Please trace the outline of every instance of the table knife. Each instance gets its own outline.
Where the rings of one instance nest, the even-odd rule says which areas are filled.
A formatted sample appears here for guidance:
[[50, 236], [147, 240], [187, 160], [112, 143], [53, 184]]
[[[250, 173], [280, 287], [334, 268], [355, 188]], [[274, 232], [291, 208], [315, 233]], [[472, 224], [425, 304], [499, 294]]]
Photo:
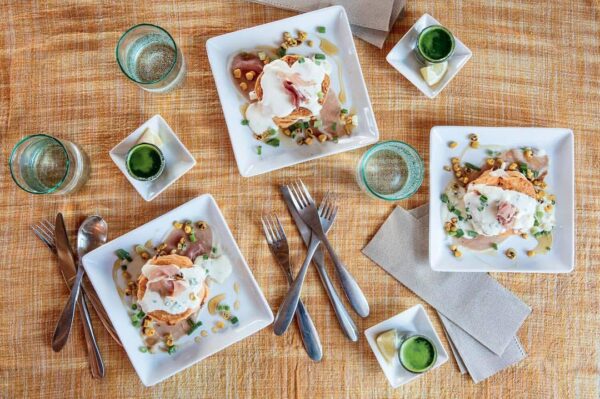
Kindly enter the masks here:
[[[76, 272], [74, 257], [69, 242], [62, 214], [58, 213], [56, 218], [55, 229], [55, 242], [59, 268], [65, 282], [69, 288], [75, 276]], [[78, 308], [84, 329], [86, 343], [90, 364], [91, 371], [94, 378], [103, 378], [105, 375], [105, 368], [95, 337], [85, 297], [82, 293], [77, 303]]]
[[[337, 318], [343, 331], [350, 340], [355, 342], [358, 341], [358, 330], [353, 320], [349, 314], [333, 285], [325, 268], [324, 257], [321, 245], [316, 250], [312, 260], [315, 265], [321, 280], [325, 288]], [[312, 233], [310, 229], [303, 221], [293, 205], [288, 187], [284, 185], [280, 188], [289, 211], [292, 216], [306, 246], [309, 245]]]

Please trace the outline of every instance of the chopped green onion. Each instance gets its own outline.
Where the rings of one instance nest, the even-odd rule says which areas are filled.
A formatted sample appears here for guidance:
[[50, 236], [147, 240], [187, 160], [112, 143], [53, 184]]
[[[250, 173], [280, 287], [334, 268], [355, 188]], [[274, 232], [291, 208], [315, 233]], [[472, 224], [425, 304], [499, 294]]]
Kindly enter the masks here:
[[126, 260], [130, 262], [132, 261], [132, 259], [129, 253], [123, 249], [117, 249], [115, 252], [115, 253], [119, 259], [124, 260]]
[[324, 96], [323, 92], [321, 91], [320, 90], [317, 94], [317, 97], [320, 99], [322, 99]]
[[170, 355], [176, 352], [176, 346], [174, 345], [167, 348], [169, 349], [167, 351], [169, 355]]
[[478, 236], [478, 233], [472, 230], [468, 230], [467, 233], [469, 236], [474, 238]]
[[204, 260], [208, 260], [209, 257], [208, 254], [204, 254], [203, 257]]
[[337, 124], [335, 121], [333, 124], [332, 122], [331, 129], [334, 131], [338, 130], [337, 129]]
[[457, 232], [455, 231], [450, 231], [449, 230], [448, 235], [452, 236], [456, 236], [457, 234]]
[[147, 353], [148, 352], [148, 348], [145, 346], [140, 346], [139, 349], [139, 351], [143, 353]]
[[291, 136], [292, 139], [295, 139], [296, 138], [296, 134], [294, 132]]
[[485, 207], [484, 206], [480, 206], [476, 209], [480, 212], [482, 212], [483, 211]]
[[132, 325], [135, 327], [139, 327], [140, 325], [140, 324], [139, 320], [132, 320]]
[[131, 321], [133, 322], [137, 322], [135, 321], [139, 322], [139, 318], [138, 318], [137, 314], [133, 314], [131, 317]]
[[304, 57], [300, 57], [298, 60], [298, 64], [299, 62], [300, 64], [305, 62], [305, 61]]
[[334, 143], [338, 143], [339, 139], [338, 136], [333, 136], [332, 140]]
[[446, 193], [442, 193], [444, 194], [441, 194], [440, 198], [443, 203], [448, 203], [449, 199], [447, 194]]
[[318, 128], [322, 127], [322, 120], [318, 119], [313, 122], [313, 126], [316, 128]]
[[211, 250], [213, 254], [217, 252], [217, 247], [215, 247], [213, 246]]
[[316, 60], [315, 63], [318, 67], [319, 66], [321, 65], [321, 62], [318, 60]]
[[317, 29], [316, 27], [317, 32], [322, 34], [326, 33], [326, 28], [323, 26], [317, 26]]
[[135, 303], [131, 305], [131, 309], [133, 310], [137, 310], [137, 303], [136, 305]]
[[241, 124], [246, 126], [250, 123], [249, 122], [247, 119], [242, 119]]
[[349, 113], [348, 109], [343, 108], [343, 109], [340, 110], [341, 114], [347, 114]]
[[275, 147], [279, 147], [280, 143], [280, 140], [277, 138], [271, 138], [265, 143], [268, 145]]
[[277, 55], [280, 57], [282, 57], [286, 55], [286, 49], [285, 49], [281, 47], [280, 46], [277, 50]]
[[310, 126], [309, 122], [303, 122], [302, 124], [304, 129], [310, 128], [308, 127]]
[[314, 55], [314, 58], [317, 60], [325, 60], [326, 58], [326, 56], [324, 54], [318, 53]]
[[277, 131], [275, 129], [271, 128], [270, 127], [267, 131], [268, 135], [267, 137], [271, 136], [276, 135]]
[[188, 323], [189, 324], [191, 328], [188, 330], [187, 335], [190, 335], [201, 326], [202, 326], [202, 322], [200, 321], [199, 321], [196, 323], [194, 323], [191, 319], [187, 319]]
[[526, 174], [526, 173], [528, 169], [528, 167], [526, 163], [520, 163], [519, 166], [519, 171], [520, 169], [521, 173]]
[[230, 321], [233, 324], [237, 324], [239, 321], [239, 319], [235, 316], [231, 318]]
[[145, 316], [145, 315], [144, 311], [140, 310], [136, 315], [137, 318], [140, 319], [144, 318]]
[[496, 243], [491, 243], [492, 248], [496, 250], [498, 250], [498, 244]]
[[465, 162], [465, 166], [466, 166], [471, 169], [473, 170], [480, 171], [481, 169], [481, 168], [475, 165], [468, 162]]
[[482, 194], [480, 197], [480, 202], [485, 203], [489, 200], [488, 199], [487, 196], [486, 196]]
[[262, 147], [260, 144], [258, 147], [257, 145], [257, 149], [256, 151], [259, 156], [262, 154]]
[[195, 232], [192, 231], [192, 232], [189, 236], [190, 241], [192, 242], [196, 242], [197, 240], [196, 235], [195, 237]]
[[218, 305], [217, 308], [217, 310], [230, 310], [230, 307], [227, 305]]
[[462, 229], [458, 229], [456, 232], [456, 238], [460, 238], [464, 235], [464, 231]]

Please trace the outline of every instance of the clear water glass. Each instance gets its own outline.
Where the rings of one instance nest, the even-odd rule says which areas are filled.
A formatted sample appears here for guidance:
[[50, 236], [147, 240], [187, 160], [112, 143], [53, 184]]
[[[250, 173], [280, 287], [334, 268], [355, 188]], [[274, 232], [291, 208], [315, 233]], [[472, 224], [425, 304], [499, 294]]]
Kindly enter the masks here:
[[180, 86], [185, 78], [186, 68], [183, 55], [170, 34], [161, 27], [150, 24], [140, 24], [132, 27], [121, 36], [116, 48], [116, 56], [119, 67], [127, 77], [145, 90], [157, 93], [166, 93]]
[[34, 134], [26, 137], [16, 144], [11, 153], [9, 160], [9, 166], [12, 178], [21, 189], [34, 194], [66, 194], [74, 192], [83, 186], [88, 179], [90, 170], [88, 157], [80, 147], [73, 143], [65, 140], [61, 140], [46, 134]]
[[385, 141], [376, 144], [364, 153], [357, 166], [356, 173], [356, 178], [361, 189], [372, 197], [389, 201], [395, 201], [408, 198], [414, 194], [422, 184], [424, 176], [424, 163], [418, 153], [412, 146], [400, 141]]

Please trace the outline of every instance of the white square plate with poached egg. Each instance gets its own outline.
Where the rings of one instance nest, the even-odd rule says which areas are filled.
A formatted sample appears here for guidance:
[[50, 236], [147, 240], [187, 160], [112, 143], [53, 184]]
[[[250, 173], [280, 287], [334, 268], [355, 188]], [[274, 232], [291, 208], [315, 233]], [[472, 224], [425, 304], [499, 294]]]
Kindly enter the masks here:
[[[249, 336], [269, 325], [273, 319], [273, 314], [236, 243], [217, 204], [211, 195], [204, 194], [113, 240], [84, 256], [82, 261], [86, 272], [104, 307], [134, 368], [144, 385], [151, 386]], [[210, 333], [211, 327], [219, 317], [208, 314], [207, 304], [201, 309], [198, 317], [203, 323], [202, 329], [208, 330], [209, 334], [196, 341], [194, 336], [185, 336], [174, 354], [159, 352], [153, 354], [140, 352], [139, 348], [144, 345], [138, 328], [133, 326], [128, 309], [118, 294], [113, 276], [113, 265], [116, 259], [115, 250], [122, 248], [129, 249], [148, 240], [160, 243], [172, 228], [173, 221], [199, 219], [207, 222], [219, 244], [223, 253], [227, 254], [232, 266], [232, 272], [222, 284], [211, 284], [209, 299], [219, 294], [225, 294], [228, 301], [238, 298], [240, 306], [235, 312], [240, 324], [215, 333]], [[240, 285], [236, 293], [235, 283]]]
[[[378, 141], [379, 133], [358, 58], [346, 12], [342, 6], [333, 6], [281, 20], [211, 38], [206, 43], [208, 56], [239, 171], [242, 176], [250, 177], [307, 161], [363, 147]], [[324, 37], [338, 47], [338, 54], [327, 58], [335, 58], [338, 62], [331, 62], [331, 86], [336, 93], [340, 93], [341, 75], [347, 100], [341, 107], [355, 111], [358, 118], [358, 124], [350, 136], [341, 136], [337, 143], [329, 141], [320, 144], [317, 140], [310, 145], [298, 145], [291, 138], [279, 133], [280, 147], [272, 147], [255, 139], [250, 128], [240, 123], [245, 118], [240, 109], [247, 102], [239, 92], [230, 70], [230, 61], [238, 53], [262, 46], [278, 46], [282, 39], [282, 34], [287, 31], [295, 35], [299, 29], [308, 33], [308, 40], [313, 40], [314, 46], [303, 45], [288, 50], [288, 54], [296, 54], [307, 56], [322, 52], [319, 47], [320, 37]], [[319, 33], [316, 27], [325, 27], [325, 33]], [[260, 144], [262, 154], [257, 154], [257, 148]]]
[[[432, 270], [450, 272], [512, 272], [535, 273], [568, 273], [574, 269], [574, 139], [572, 130], [561, 128], [482, 127], [464, 126], [434, 126], [430, 133], [430, 193], [429, 222], [429, 259]], [[526, 253], [537, 245], [536, 241], [530, 234], [527, 240], [515, 234], [499, 244], [497, 250], [492, 249], [479, 252], [460, 248], [461, 256], [456, 258], [450, 249], [451, 239], [445, 232], [442, 216], [442, 194], [453, 177], [452, 173], [443, 169], [445, 165], [449, 166], [452, 157], [460, 157], [465, 154], [461, 161], [479, 165], [487, 155], [481, 151], [465, 151], [469, 146], [469, 137], [470, 133], [476, 133], [481, 146], [497, 146], [505, 149], [530, 147], [545, 151], [549, 158], [548, 174], [544, 181], [548, 184], [547, 192], [556, 195], [555, 214], [556, 223], [552, 233], [553, 239], [550, 251], [530, 257]], [[509, 259], [504, 252], [510, 248], [514, 249], [516, 253], [515, 259]], [[459, 144], [453, 149], [448, 146], [453, 141]]]

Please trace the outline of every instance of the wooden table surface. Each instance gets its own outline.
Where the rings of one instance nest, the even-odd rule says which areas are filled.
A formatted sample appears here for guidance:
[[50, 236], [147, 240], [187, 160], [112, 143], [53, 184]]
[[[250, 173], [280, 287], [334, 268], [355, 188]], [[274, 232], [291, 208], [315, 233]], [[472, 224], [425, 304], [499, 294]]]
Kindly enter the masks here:
[[[600, 8], [597, 0], [569, 0], [539, 3], [518, 1], [454, 2], [445, 0], [409, 1], [405, 15], [398, 20], [382, 51], [357, 39], [357, 48], [382, 139], [399, 139], [414, 145], [428, 163], [428, 135], [433, 125], [532, 126], [572, 128], [575, 133], [576, 169], [576, 265], [573, 273], [562, 275], [497, 274], [493, 276], [534, 308], [519, 334], [529, 357], [478, 385], [459, 373], [454, 360], [404, 387], [392, 391], [361, 332], [365, 329], [422, 301], [361, 254], [361, 250], [395, 206], [361, 194], [352, 175], [362, 149], [245, 179], [238, 174], [205, 50], [205, 42], [210, 37], [289, 16], [294, 13], [241, 1], [33, 1], [3, 0], [0, 6], [0, 135], [2, 152], [0, 219], [5, 262], [0, 295], [2, 318], [0, 325], [0, 397], [207, 397], [452, 398], [463, 397], [598, 398], [600, 394], [600, 229], [600, 191], [598, 187], [600, 163]], [[278, 192], [279, 184], [301, 176], [319, 198], [327, 189], [337, 192], [345, 206], [331, 237], [370, 299], [372, 314], [358, 323], [362, 339], [354, 344], [344, 338], [314, 270], [309, 270], [304, 292], [305, 302], [315, 319], [324, 347], [324, 360], [315, 364], [305, 356], [296, 326], [282, 338], [274, 336], [271, 326], [150, 389], [142, 386], [125, 354], [93, 319], [108, 371], [103, 381], [91, 380], [79, 321], [66, 349], [54, 354], [49, 346], [54, 324], [68, 296], [52, 256], [32, 235], [28, 224], [63, 211], [72, 235], [85, 214], [98, 213], [108, 220], [111, 237], [117, 237], [200, 194], [211, 193], [220, 206], [266, 298], [275, 310], [286, 292], [285, 279], [266, 246], [258, 223], [261, 213], [273, 210], [282, 216], [291, 238], [296, 264], [303, 260], [303, 247]], [[197, 166], [151, 203], [142, 200], [108, 157], [108, 149], [157, 112], [166, 119], [199, 162]], [[425, 11], [445, 23], [474, 53], [473, 58], [437, 99], [429, 100], [385, 62], [386, 53]], [[19, 190], [10, 179], [6, 161], [13, 145], [24, 135], [45, 131], [80, 144], [92, 159], [91, 179], [79, 193], [67, 196], [33, 196]], [[154, 22], [170, 31], [186, 56], [188, 71], [184, 87], [168, 95], [148, 94], [123, 77], [114, 59], [114, 48], [121, 33], [138, 22]], [[416, 195], [398, 204], [409, 209], [428, 201], [428, 178]], [[442, 329], [431, 307], [425, 306], [439, 333]]]

